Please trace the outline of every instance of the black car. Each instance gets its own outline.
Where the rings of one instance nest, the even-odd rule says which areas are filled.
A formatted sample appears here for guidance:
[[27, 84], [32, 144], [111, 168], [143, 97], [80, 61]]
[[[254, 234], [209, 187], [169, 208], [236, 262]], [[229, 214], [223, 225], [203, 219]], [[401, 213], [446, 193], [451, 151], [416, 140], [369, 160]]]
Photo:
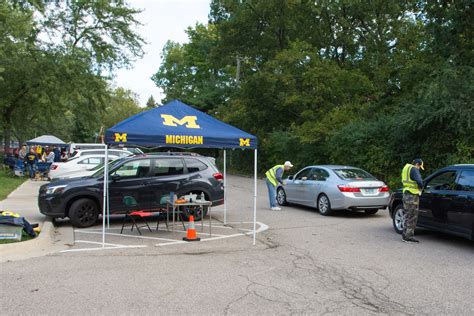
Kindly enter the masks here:
[[[420, 208], [417, 226], [438, 231], [449, 233], [474, 240], [474, 164], [465, 164], [446, 167], [430, 175], [424, 182], [424, 186], [422, 194], [420, 197]], [[393, 221], [394, 230], [398, 233], [402, 233], [405, 217], [402, 200], [402, 193], [401, 190], [392, 195], [389, 206], [389, 210]]]
[[[171, 192], [179, 196], [191, 193], [197, 194], [199, 196], [203, 193], [206, 199], [213, 202], [213, 206], [223, 204], [224, 193], [223, 182], [223, 176], [210, 158], [201, 156], [186, 156], [159, 154], [161, 155], [145, 155], [126, 157], [110, 163], [109, 188], [110, 214], [121, 214], [129, 210], [123, 202], [123, 196], [133, 196], [138, 204], [136, 209], [145, 210], [158, 210], [165, 204], [164, 198], [169, 197]], [[73, 225], [77, 227], [91, 227], [97, 220], [102, 207], [103, 195], [103, 169], [88, 177], [61, 180], [40, 186], [38, 202], [41, 213], [55, 218], [63, 218], [68, 217]], [[202, 215], [194, 210], [185, 208], [183, 212], [185, 219], [190, 215], [194, 215], [196, 220], [200, 220]]]

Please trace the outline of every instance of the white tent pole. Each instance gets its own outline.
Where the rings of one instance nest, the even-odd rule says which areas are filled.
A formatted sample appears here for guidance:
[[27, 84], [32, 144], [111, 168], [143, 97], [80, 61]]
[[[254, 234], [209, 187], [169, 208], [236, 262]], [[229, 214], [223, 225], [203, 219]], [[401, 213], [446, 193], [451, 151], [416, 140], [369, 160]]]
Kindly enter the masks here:
[[256, 245], [256, 215], [257, 195], [257, 149], [255, 149], [254, 154], [254, 207], [253, 230], [253, 245]]
[[[107, 197], [107, 164], [104, 165], [103, 188], [103, 199], [102, 218], [102, 226], [103, 224], [102, 231], [102, 248], [106, 247], [105, 246], [105, 224]], [[105, 150], [107, 153], [107, 145], [105, 145]]]
[[226, 190], [227, 192], [226, 179], [226, 151], [224, 148], [224, 153], [223, 158], [224, 162], [223, 166], [224, 178], [224, 225], [227, 225], [227, 197]]
[[106, 185], [106, 199], [107, 221], [107, 226], [108, 230], [110, 227], [110, 218], [109, 199], [109, 190], [108, 171], [108, 146], [106, 145], [105, 155], [104, 164], [104, 169], [106, 169], [106, 174], [107, 178]]

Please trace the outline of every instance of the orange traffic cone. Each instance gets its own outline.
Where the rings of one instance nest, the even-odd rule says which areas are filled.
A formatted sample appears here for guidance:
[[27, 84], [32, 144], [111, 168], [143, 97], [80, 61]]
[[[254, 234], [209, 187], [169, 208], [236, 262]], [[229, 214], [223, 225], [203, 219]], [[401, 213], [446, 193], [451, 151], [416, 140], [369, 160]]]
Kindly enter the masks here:
[[194, 216], [191, 215], [189, 218], [189, 225], [187, 231], [187, 236], [182, 238], [184, 239], [182, 240], [189, 241], [200, 241], [200, 238], [197, 237], [197, 235], [194, 223]]

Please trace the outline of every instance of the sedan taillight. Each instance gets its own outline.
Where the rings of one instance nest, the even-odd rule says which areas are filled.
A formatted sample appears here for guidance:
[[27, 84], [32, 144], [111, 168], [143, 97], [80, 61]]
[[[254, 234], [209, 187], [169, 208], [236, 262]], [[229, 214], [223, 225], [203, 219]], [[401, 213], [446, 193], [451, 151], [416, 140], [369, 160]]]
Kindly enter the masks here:
[[379, 192], [389, 192], [390, 189], [389, 188], [387, 185], [385, 185], [379, 189]]
[[214, 173], [213, 176], [216, 180], [222, 181], [224, 178], [222, 174], [223, 173], [218, 172], [216, 173]]
[[360, 188], [352, 187], [351, 186], [337, 185], [338, 189], [342, 192], [360, 192]]

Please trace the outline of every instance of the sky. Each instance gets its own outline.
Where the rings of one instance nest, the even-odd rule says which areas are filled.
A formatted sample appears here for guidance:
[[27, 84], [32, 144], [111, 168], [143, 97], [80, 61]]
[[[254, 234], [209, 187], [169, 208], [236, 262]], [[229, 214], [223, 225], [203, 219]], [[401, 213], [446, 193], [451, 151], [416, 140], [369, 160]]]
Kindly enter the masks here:
[[145, 54], [142, 59], [138, 60], [128, 69], [121, 69], [117, 71], [116, 76], [113, 81], [114, 85], [132, 90], [137, 94], [140, 106], [144, 106], [151, 94], [159, 103], [164, 96], [161, 91], [150, 78], [159, 68], [161, 61], [161, 55], [163, 47], [168, 40], [183, 43], [189, 41], [185, 32], [188, 26], [193, 26], [198, 22], [206, 24], [208, 19], [210, 0], [128, 0], [130, 6], [144, 10], [136, 17], [143, 25], [138, 30], [139, 34], [143, 37], [148, 44], [143, 47]]

